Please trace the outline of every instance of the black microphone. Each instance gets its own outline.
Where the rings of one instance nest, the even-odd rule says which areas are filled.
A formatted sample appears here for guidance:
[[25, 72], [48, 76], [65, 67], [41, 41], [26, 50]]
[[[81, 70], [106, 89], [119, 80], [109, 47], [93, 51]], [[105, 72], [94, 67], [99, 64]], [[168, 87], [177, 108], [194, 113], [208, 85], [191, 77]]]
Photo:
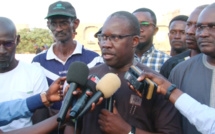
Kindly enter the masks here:
[[72, 99], [73, 97], [72, 92], [76, 90], [78, 86], [85, 86], [87, 81], [87, 77], [89, 73], [89, 70], [86, 64], [82, 62], [72, 62], [68, 70], [67, 77], [67, 83], [71, 84], [70, 85], [70, 86], [65, 97], [61, 108], [58, 115], [57, 121], [60, 122], [64, 121], [68, 110], [72, 103]]
[[121, 85], [121, 82], [119, 78], [116, 74], [110, 73], [107, 74], [101, 78], [101, 79], [96, 86], [96, 88], [97, 92], [93, 95], [85, 106], [84, 108], [78, 116], [78, 118], [82, 116], [88, 111], [90, 110], [92, 103], [96, 102], [98, 101], [100, 97], [108, 98], [113, 95], [116, 91]]
[[107, 108], [106, 108], [109, 112], [113, 112], [113, 106], [114, 100], [112, 95], [108, 100], [107, 98]]
[[95, 75], [90, 75], [86, 84], [86, 88], [87, 88], [80, 98], [78, 99], [76, 103], [73, 107], [70, 112], [70, 118], [72, 119], [76, 118], [80, 111], [83, 109], [90, 97], [91, 96], [89, 96], [85, 93], [88, 91], [90, 91], [94, 93], [96, 92], [96, 85], [100, 79]]

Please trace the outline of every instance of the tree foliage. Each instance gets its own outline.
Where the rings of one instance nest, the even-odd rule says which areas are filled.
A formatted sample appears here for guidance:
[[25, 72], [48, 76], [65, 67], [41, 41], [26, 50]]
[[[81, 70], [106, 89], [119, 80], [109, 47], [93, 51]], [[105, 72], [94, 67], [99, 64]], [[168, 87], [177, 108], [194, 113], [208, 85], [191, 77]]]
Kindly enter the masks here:
[[35, 53], [34, 44], [38, 44], [39, 48], [40, 47], [46, 44], [46, 45], [50, 46], [53, 42], [53, 38], [51, 34], [48, 29], [35, 28], [31, 30], [29, 29], [23, 29], [18, 32], [18, 33], [20, 36], [20, 42], [16, 49], [16, 53]]

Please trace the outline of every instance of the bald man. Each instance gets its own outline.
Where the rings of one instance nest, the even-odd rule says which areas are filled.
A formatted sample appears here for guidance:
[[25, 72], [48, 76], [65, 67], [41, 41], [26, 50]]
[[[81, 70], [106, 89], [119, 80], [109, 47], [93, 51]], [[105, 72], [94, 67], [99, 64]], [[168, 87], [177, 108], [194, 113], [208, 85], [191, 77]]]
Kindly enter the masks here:
[[[9, 100], [20, 99], [24, 99], [31, 96], [35, 95], [39, 93], [42, 93], [48, 89], [48, 84], [44, 75], [41, 69], [33, 65], [25, 63], [26, 62], [18, 61], [15, 57], [16, 47], [17, 47], [20, 41], [20, 36], [16, 34], [16, 29], [14, 23], [9, 19], [4, 17], [0, 17], [0, 77], [1, 87], [0, 94], [2, 95], [0, 98], [0, 102], [11, 101]], [[1, 127], [0, 128], [3, 132], [5, 132], [25, 127], [33, 125], [30, 117], [28, 118], [21, 118], [17, 120], [15, 120], [9, 124]], [[15, 110], [18, 107], [14, 107]], [[7, 112], [9, 111], [4, 111]]]
[[[171, 73], [169, 79], [172, 83], [176, 84], [178, 88], [192, 97], [201, 103], [211, 107], [215, 108], [215, 72], [215, 13], [214, 15], [215, 9], [215, 3], [213, 3], [205, 8], [200, 14], [198, 18], [197, 23], [195, 26], [196, 27], [196, 31], [195, 36], [196, 34], [197, 43], [199, 48], [202, 53], [195, 56], [184, 62], [183, 62], [174, 68]], [[183, 119], [183, 133], [186, 134], [199, 134], [199, 133], [194, 126], [189, 123], [186, 119]], [[191, 115], [191, 116], [195, 116], [199, 114], [200, 113], [196, 113]], [[206, 124], [201, 124], [204, 125]]]
[[189, 50], [188, 50], [177, 55], [172, 57], [165, 62], [161, 68], [160, 73], [161, 74], [168, 79], [169, 76], [171, 71], [175, 66], [181, 62], [186, 60], [193, 56], [194, 56], [200, 53], [195, 36], [196, 27], [195, 27], [198, 17], [200, 13], [207, 5], [203, 5], [194, 9], [194, 10], [190, 15], [186, 23], [185, 31], [186, 35], [186, 44]]

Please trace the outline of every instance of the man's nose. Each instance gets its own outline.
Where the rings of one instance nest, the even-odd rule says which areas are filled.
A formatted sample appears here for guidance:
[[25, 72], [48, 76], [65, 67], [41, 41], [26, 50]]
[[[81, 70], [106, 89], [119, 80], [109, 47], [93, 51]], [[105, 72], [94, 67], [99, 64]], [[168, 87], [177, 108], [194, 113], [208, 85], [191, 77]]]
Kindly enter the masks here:
[[5, 48], [3, 44], [0, 44], [0, 54], [5, 54], [6, 52]]

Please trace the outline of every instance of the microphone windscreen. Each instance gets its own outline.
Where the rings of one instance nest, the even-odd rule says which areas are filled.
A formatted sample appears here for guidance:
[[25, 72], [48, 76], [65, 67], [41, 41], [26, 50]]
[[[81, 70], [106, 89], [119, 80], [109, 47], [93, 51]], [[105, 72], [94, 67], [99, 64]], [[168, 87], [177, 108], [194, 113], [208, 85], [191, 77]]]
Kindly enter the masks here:
[[96, 91], [96, 85], [99, 81], [101, 79], [97, 76], [93, 74], [92, 74], [88, 76], [88, 81], [87, 79], [86, 87], [89, 88], [94, 94]]
[[104, 96], [104, 98], [108, 98], [112, 96], [121, 85], [121, 82], [119, 78], [116, 74], [112, 73], [107, 73], [107, 74], [103, 76], [99, 82], [98, 82], [96, 86], [96, 90], [98, 90], [102, 92]]
[[72, 63], [71, 62], [69, 69], [68, 68], [67, 78], [67, 82], [70, 84], [72, 82], [76, 83], [82, 86], [84, 86], [86, 84], [88, 75], [89, 73], [89, 69], [86, 64], [82, 62], [77, 61]]

